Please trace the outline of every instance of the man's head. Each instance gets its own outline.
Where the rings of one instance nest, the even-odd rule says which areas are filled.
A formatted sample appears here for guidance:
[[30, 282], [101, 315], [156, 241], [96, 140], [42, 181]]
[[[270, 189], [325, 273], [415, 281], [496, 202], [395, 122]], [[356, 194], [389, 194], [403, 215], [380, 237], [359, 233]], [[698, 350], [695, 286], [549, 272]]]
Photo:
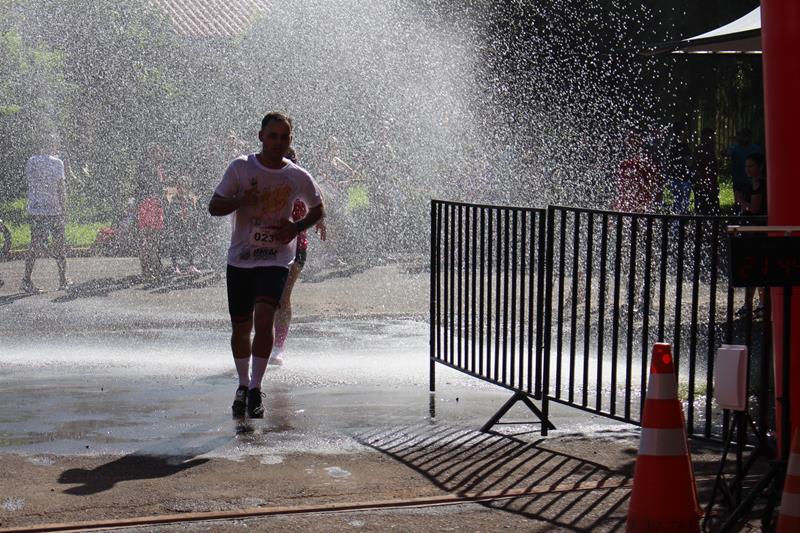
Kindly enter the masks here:
[[259, 134], [259, 139], [262, 144], [262, 150], [263, 154], [267, 159], [280, 162], [291, 145], [292, 139], [292, 122], [289, 117], [280, 113], [272, 112], [263, 117]]
[[757, 178], [764, 176], [765, 164], [765, 158], [763, 154], [756, 152], [747, 156], [745, 163], [745, 172], [748, 177]]

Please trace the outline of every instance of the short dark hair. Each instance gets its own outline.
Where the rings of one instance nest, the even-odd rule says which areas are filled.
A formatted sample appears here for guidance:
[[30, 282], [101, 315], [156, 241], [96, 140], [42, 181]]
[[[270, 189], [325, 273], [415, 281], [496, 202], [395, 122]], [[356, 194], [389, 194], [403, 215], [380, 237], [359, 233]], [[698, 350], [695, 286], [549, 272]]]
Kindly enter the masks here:
[[265, 129], [270, 122], [275, 121], [283, 122], [287, 124], [290, 128], [290, 130], [294, 128], [290, 117], [282, 113], [276, 112], [270, 112], [264, 116], [261, 122], [261, 130]]

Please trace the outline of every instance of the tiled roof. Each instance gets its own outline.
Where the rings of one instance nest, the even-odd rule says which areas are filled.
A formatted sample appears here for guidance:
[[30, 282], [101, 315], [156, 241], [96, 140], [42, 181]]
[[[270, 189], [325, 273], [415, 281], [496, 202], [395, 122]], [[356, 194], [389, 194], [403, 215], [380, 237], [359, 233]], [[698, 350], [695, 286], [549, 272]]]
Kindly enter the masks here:
[[163, 11], [171, 20], [173, 28], [177, 34], [192, 37], [230, 37], [244, 33], [254, 20], [266, 14], [269, 10], [270, 0], [150, 0], [152, 4]]

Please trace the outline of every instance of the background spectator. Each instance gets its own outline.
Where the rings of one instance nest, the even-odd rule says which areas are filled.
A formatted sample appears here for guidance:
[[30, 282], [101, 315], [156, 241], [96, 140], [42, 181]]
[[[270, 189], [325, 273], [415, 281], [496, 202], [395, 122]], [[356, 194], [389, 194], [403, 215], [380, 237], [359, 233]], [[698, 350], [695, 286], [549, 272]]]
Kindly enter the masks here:
[[625, 146], [626, 156], [619, 164], [617, 173], [618, 183], [617, 195], [614, 204], [614, 208], [619, 211], [638, 213], [652, 212], [660, 198], [661, 179], [659, 177], [655, 163], [644, 149], [640, 138], [635, 134], [630, 134], [626, 140]]
[[668, 149], [668, 158], [666, 170], [667, 184], [672, 196], [672, 206], [671, 213], [679, 215], [688, 214], [691, 188], [689, 166], [691, 159], [691, 151], [686, 138], [685, 128], [681, 125], [676, 125], [673, 130]]
[[162, 265], [158, 250], [158, 246], [164, 227], [164, 211], [160, 195], [161, 187], [152, 181], [144, 180], [140, 185], [140, 195], [137, 207], [137, 222], [139, 249], [139, 256], [143, 275], [147, 281], [159, 281], [162, 276]]
[[718, 165], [715, 148], [716, 138], [714, 129], [707, 127], [701, 131], [700, 143], [695, 149], [692, 159], [691, 167], [692, 177], [692, 184], [694, 195], [694, 210], [696, 215], [715, 216], [720, 215], [718, 175]]
[[725, 154], [729, 159], [735, 202], [741, 209], [742, 201], [751, 189], [751, 178], [748, 177], [745, 171], [745, 163], [748, 156], [755, 153], [764, 154], [762, 149], [759, 145], [752, 143], [752, 132], [748, 129], [743, 129], [738, 132], [735, 143], [729, 147]]
[[194, 275], [200, 274], [194, 263], [198, 229], [198, 211], [197, 207], [198, 199], [189, 188], [189, 179], [182, 175], [178, 180], [171, 194], [167, 196], [166, 213], [166, 224], [173, 272], [179, 275], [183, 273], [180, 268], [179, 259], [186, 259], [185, 272]]
[[[65, 167], [63, 161], [56, 156], [57, 147], [54, 141], [41, 154], [30, 157], [26, 163], [24, 172], [27, 182], [28, 209], [31, 225], [31, 244], [26, 255], [25, 270], [20, 289], [27, 293], [37, 293], [42, 291], [31, 282], [36, 257], [41, 255], [48, 247], [56, 260], [59, 278], [59, 290], [66, 290], [70, 283], [66, 276], [66, 248], [65, 229], [66, 219], [65, 196]], [[52, 236], [53, 246], [49, 247], [49, 240]]]

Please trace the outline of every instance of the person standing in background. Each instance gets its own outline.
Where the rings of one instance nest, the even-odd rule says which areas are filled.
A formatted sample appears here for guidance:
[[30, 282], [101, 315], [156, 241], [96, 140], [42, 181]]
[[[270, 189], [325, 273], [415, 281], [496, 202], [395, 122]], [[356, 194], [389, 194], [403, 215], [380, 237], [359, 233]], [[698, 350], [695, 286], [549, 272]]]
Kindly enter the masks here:
[[667, 185], [672, 195], [672, 214], [679, 215], [688, 215], [691, 189], [689, 166], [691, 159], [691, 152], [684, 127], [680, 125], [676, 125], [673, 130], [668, 149], [668, 158], [666, 170]]
[[735, 143], [729, 147], [725, 154], [729, 159], [731, 175], [735, 201], [740, 210], [751, 188], [751, 179], [747, 174], [745, 169], [746, 159], [751, 155], [755, 153], [763, 154], [763, 150], [759, 145], [752, 142], [752, 131], [746, 128], [739, 131], [737, 134]]
[[137, 205], [137, 221], [139, 252], [139, 257], [142, 271], [145, 281], [152, 282], [161, 281], [163, 274], [162, 264], [158, 249], [158, 244], [165, 227], [164, 220], [164, 211], [161, 196], [161, 185], [145, 178], [139, 185], [139, 201]]
[[[66, 276], [66, 248], [65, 227], [66, 223], [65, 190], [65, 166], [62, 160], [55, 155], [58, 146], [52, 141], [45, 153], [32, 156], [26, 163], [24, 171], [27, 183], [28, 208], [31, 224], [31, 244], [26, 255], [25, 269], [20, 289], [24, 293], [34, 294], [42, 291], [32, 283], [32, 275], [36, 259], [48, 246], [57, 263], [59, 279], [58, 290], [68, 290], [70, 283]], [[49, 238], [52, 238], [53, 244], [49, 246]]]
[[[195, 243], [197, 239], [197, 198], [190, 190], [188, 177], [182, 175], [176, 183], [173, 194], [167, 197], [166, 212], [166, 222], [173, 274], [180, 275], [185, 273], [198, 276], [201, 272], [195, 267]], [[183, 272], [181, 269], [179, 263], [180, 258], [188, 260]]]
[[[745, 158], [745, 171], [750, 181], [750, 187], [743, 193], [741, 201], [741, 216], [767, 216], [767, 184], [765, 158], [762, 153], [755, 152]], [[753, 312], [759, 315], [763, 310], [765, 299], [765, 287], [758, 287], [760, 303], [758, 307], [753, 309], [754, 294], [756, 289], [752, 287], [745, 287], [745, 305], [736, 313], [740, 316], [746, 316]]]
[[696, 148], [692, 158], [691, 168], [692, 174], [692, 184], [694, 195], [694, 211], [696, 215], [713, 216], [720, 216], [718, 173], [718, 167], [715, 146], [716, 140], [714, 128], [707, 127], [702, 129], [700, 143]]
[[617, 194], [613, 202], [614, 209], [619, 211], [635, 213], [647, 213], [654, 212], [656, 205], [660, 200], [660, 191], [663, 186], [655, 163], [643, 146], [641, 139], [637, 133], [631, 133], [626, 137], [624, 159], [618, 164], [617, 173]]

